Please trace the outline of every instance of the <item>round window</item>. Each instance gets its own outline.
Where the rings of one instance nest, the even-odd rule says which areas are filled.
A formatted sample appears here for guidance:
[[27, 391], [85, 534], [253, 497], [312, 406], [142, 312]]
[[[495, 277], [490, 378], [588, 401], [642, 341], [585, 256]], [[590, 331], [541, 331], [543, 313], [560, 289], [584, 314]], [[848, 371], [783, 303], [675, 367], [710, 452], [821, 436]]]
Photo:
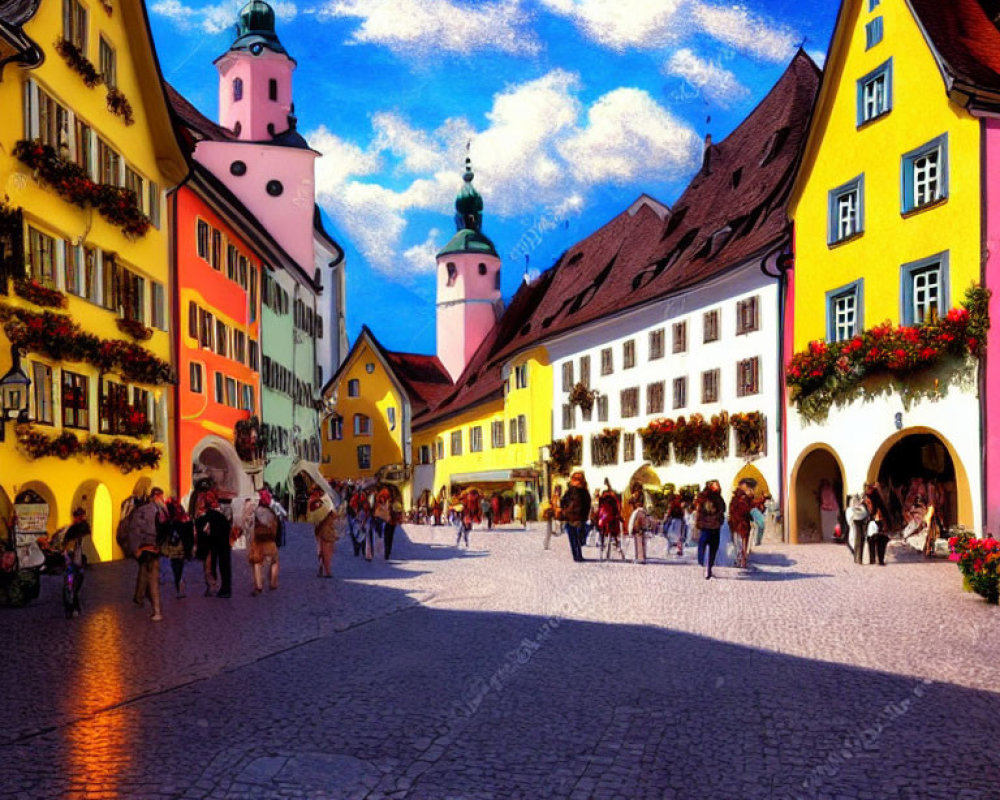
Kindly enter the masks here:
[[374, 363], [370, 362], [368, 362], [365, 366], [366, 372], [370, 374], [374, 372], [375, 367]]
[[263, 49], [263, 45], [259, 42], [254, 44], [250, 47], [250, 51], [253, 55], [258, 56], [262, 53]]
[[231, 174], [235, 176], [241, 176], [245, 175], [247, 171], [247, 167], [244, 161], [240, 160], [236, 160], [231, 163], [230, 170]]
[[281, 182], [277, 180], [270, 180], [266, 185], [266, 190], [268, 194], [274, 197], [280, 196], [283, 191], [283, 186]]

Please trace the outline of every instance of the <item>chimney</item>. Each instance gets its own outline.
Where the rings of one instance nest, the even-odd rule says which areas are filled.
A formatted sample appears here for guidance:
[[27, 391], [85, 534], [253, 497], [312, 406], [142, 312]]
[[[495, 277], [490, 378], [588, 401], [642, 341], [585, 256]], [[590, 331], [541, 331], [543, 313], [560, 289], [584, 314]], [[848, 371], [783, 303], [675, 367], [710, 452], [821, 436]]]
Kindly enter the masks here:
[[711, 134], [707, 133], [705, 138], [704, 149], [703, 153], [702, 174], [710, 174], [711, 170], [711, 160], [712, 138]]

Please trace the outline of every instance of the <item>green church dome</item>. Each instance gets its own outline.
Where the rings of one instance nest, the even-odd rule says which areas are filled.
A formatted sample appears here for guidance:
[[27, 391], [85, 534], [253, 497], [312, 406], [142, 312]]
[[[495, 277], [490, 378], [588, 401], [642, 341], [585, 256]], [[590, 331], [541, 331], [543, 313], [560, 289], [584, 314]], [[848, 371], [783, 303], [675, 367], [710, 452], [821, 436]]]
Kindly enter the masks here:
[[230, 49], [235, 50], [248, 50], [256, 56], [266, 48], [277, 53], [287, 54], [279, 40], [275, 30], [275, 13], [271, 6], [263, 0], [251, 0], [239, 11], [239, 20], [236, 25], [236, 31], [237, 37]]

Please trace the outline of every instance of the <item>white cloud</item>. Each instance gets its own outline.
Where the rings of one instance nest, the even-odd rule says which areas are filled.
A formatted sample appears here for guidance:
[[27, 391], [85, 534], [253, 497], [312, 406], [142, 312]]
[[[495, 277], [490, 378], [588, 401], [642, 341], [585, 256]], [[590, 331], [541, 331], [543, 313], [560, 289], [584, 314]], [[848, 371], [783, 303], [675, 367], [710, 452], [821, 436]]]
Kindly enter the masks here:
[[808, 50], [807, 53], [820, 69], [824, 69], [826, 58], [826, 54], [824, 51]]
[[665, 66], [665, 73], [682, 78], [706, 97], [724, 107], [743, 100], [749, 95], [749, 90], [741, 84], [734, 74], [717, 63], [706, 61], [687, 48], [682, 48], [672, 55]]
[[687, 0], [541, 0], [542, 4], [555, 13], [569, 18], [593, 40], [617, 50], [623, 50], [629, 47], [655, 48], [673, 41], [681, 32], [684, 20], [682, 12]]
[[694, 19], [705, 32], [722, 42], [756, 58], [776, 62], [788, 60], [793, 55], [799, 36], [787, 26], [773, 24], [756, 15], [744, 6], [734, 5], [725, 7], [696, 3], [693, 8]]
[[[625, 87], [605, 94], [588, 108], [577, 98], [582, 86], [577, 74], [557, 68], [537, 79], [508, 87], [496, 95], [481, 130], [465, 118], [450, 118], [434, 130], [421, 130], [397, 112], [378, 112], [372, 116], [373, 139], [367, 147], [343, 141], [322, 127], [308, 136], [311, 145], [324, 155], [317, 163], [318, 200], [373, 267], [398, 279], [432, 269], [441, 233], [435, 229], [422, 243], [403, 249], [408, 217], [415, 211], [449, 214], [460, 183], [466, 140], [471, 138], [476, 187], [484, 197], [487, 234], [491, 217], [508, 218], [544, 210], [557, 221], [581, 211], [593, 189], [602, 184], [675, 179], [696, 164], [701, 141], [694, 131], [663, 108], [645, 91]], [[390, 156], [401, 164], [394, 177], [404, 171], [413, 178], [395, 190], [379, 184], [380, 178], [393, 179], [392, 170], [384, 167]]]
[[509, 0], [471, 5], [445, 0], [328, 0], [314, 11], [319, 19], [346, 18], [362, 20], [352, 37], [352, 42], [384, 45], [397, 52], [420, 55], [443, 51], [466, 54], [485, 49], [517, 54], [538, 52], [538, 40], [528, 26], [529, 15], [522, 10], [520, 0]]
[[619, 88], [601, 97], [587, 112], [587, 126], [560, 147], [576, 179], [586, 184], [606, 183], [624, 184], [641, 178], [645, 181], [677, 179], [695, 163], [700, 138], [687, 124], [671, 115], [645, 91], [633, 88]]
[[742, 5], [716, 6], [696, 0], [539, 0], [551, 12], [569, 19], [593, 42], [620, 51], [631, 48], [655, 49], [670, 45], [694, 33], [703, 33], [736, 50], [756, 58], [771, 61], [784, 61], [791, 56], [798, 38], [796, 33], [786, 26], [769, 22]]
[[[153, 13], [171, 20], [179, 29], [188, 31], [197, 29], [210, 34], [216, 34], [233, 27], [237, 22], [240, 10], [245, 4], [244, 0], [235, 0], [231, 2], [223, 2], [197, 7], [186, 5], [179, 0], [158, 0], [149, 7]], [[279, 0], [270, 4], [279, 20], [286, 21], [296, 18], [298, 11], [296, 4], [287, 0]]]

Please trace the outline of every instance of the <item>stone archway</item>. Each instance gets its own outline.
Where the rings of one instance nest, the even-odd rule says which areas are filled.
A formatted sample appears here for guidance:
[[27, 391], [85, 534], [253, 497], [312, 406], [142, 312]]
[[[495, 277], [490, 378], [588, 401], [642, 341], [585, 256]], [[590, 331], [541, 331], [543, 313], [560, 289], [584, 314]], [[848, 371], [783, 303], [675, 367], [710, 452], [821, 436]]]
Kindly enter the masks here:
[[229, 499], [240, 496], [250, 496], [253, 492], [252, 482], [243, 469], [242, 464], [232, 444], [226, 440], [216, 436], [205, 436], [192, 451], [192, 459], [190, 467], [192, 471], [192, 485], [196, 485], [202, 478], [210, 478], [221, 498]]
[[821, 481], [830, 480], [841, 509], [843, 508], [844, 486], [844, 471], [842, 463], [834, 450], [824, 444], [816, 444], [802, 453], [793, 468], [791, 475], [791, 491], [789, 499], [788, 529], [789, 543], [799, 543], [823, 541], [823, 521], [820, 511], [819, 492]]
[[932, 480], [937, 488], [933, 491], [938, 497], [936, 507], [945, 530], [951, 525], [960, 524], [972, 528], [974, 524], [974, 511], [972, 493], [965, 467], [951, 443], [936, 430], [924, 427], [912, 427], [898, 432], [884, 441], [873, 457], [868, 470], [868, 483], [879, 481], [890, 496], [890, 514], [900, 516], [909, 489], [920, 491], [918, 481], [923, 483], [926, 494], [926, 483]]
[[85, 553], [90, 561], [109, 561], [114, 558], [115, 544], [113, 521], [113, 501], [108, 487], [99, 481], [89, 480], [80, 485], [74, 495], [71, 509], [81, 507], [86, 511], [88, 520], [91, 526], [91, 540], [85, 544]]
[[[51, 534], [60, 528], [59, 518], [59, 509], [55, 494], [45, 483], [38, 481], [30, 481], [18, 487], [18, 492], [14, 499], [15, 506], [20, 503], [32, 493], [38, 495], [44, 503], [48, 505], [48, 516], [46, 524], [46, 533]], [[68, 524], [68, 518], [64, 524]]]

